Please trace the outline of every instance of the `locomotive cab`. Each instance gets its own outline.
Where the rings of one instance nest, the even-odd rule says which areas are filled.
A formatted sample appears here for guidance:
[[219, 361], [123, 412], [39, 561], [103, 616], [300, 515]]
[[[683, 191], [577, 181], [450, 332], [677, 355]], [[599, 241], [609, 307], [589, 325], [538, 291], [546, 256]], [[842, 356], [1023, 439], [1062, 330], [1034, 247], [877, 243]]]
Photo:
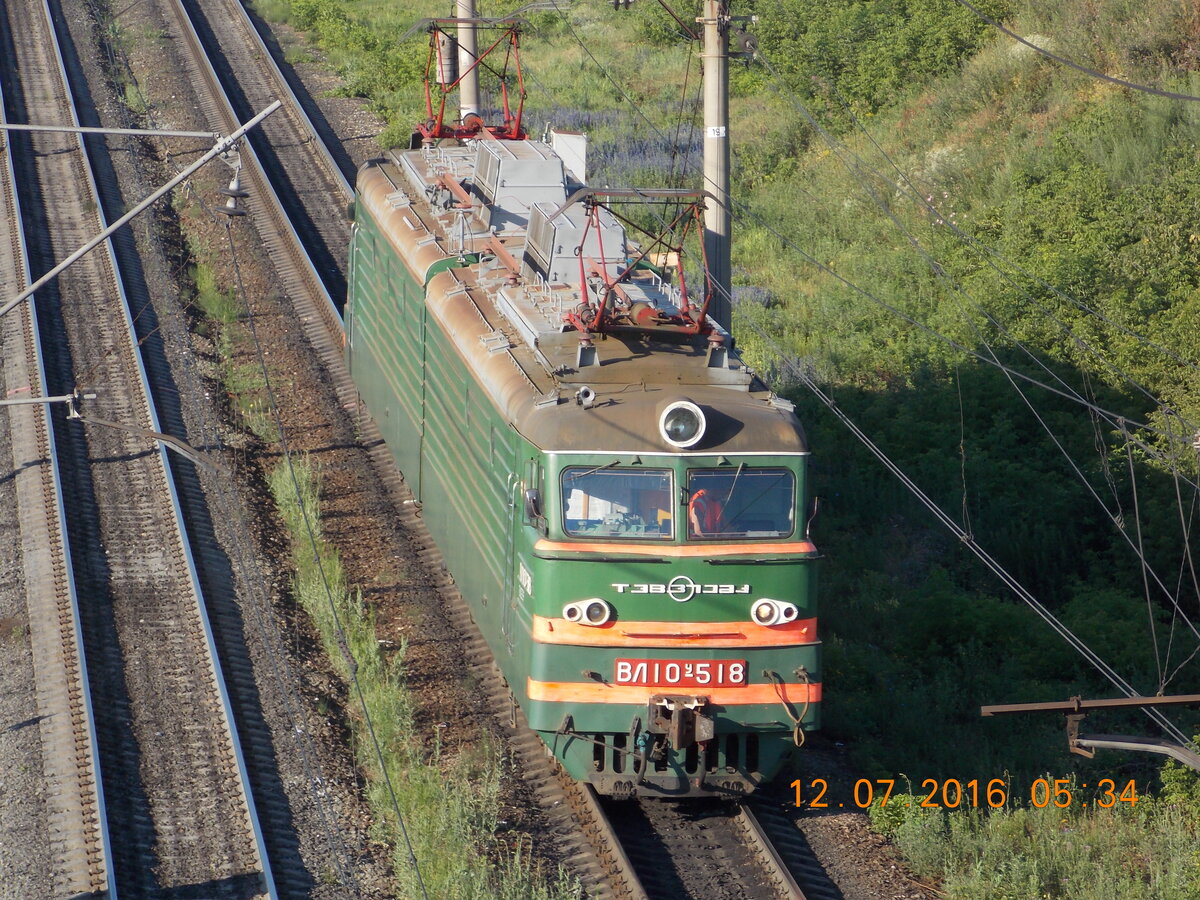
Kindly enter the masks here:
[[816, 550], [804, 534], [804, 456], [550, 454], [542, 481], [545, 533], [536, 530], [526, 579], [533, 642], [526, 688], [527, 716], [574, 777], [592, 782], [601, 793], [674, 796], [705, 793], [746, 793], [776, 772], [819, 720], [820, 677], [814, 582]]

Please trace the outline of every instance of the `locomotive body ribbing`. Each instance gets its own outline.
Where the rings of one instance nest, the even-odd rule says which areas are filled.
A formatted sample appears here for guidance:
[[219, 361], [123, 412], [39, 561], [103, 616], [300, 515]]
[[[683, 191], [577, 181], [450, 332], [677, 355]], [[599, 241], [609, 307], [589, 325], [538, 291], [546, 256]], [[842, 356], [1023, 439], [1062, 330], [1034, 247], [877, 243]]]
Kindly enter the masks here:
[[[808, 538], [807, 440], [792, 410], [741, 364], [728, 336], [709, 321], [703, 333], [689, 334], [677, 324], [689, 301], [657, 268], [640, 265], [619, 219], [571, 198], [581, 186], [546, 142], [480, 140], [402, 152], [369, 163], [360, 171], [346, 315], [347, 359], [363, 400], [379, 426], [526, 719], [572, 776], [611, 794], [677, 795], [748, 792], [777, 771], [808, 729], [818, 726], [821, 685], [815, 595], [816, 549]], [[590, 293], [607, 295], [614, 326], [592, 335], [579, 327], [580, 298]]]

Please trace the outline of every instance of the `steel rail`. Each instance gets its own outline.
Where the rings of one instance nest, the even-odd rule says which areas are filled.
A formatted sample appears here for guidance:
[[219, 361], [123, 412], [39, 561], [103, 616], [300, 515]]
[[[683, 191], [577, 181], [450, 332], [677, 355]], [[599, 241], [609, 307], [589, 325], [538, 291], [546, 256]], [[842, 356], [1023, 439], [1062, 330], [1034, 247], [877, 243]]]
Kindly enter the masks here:
[[[251, 190], [246, 202], [259, 228], [268, 230], [262, 238], [282, 280], [292, 297], [310, 303], [326, 323], [326, 327], [341, 328], [341, 318], [333, 301], [293, 225], [285, 212], [253, 147], [247, 142], [241, 148], [242, 172], [247, 176]], [[238, 119], [221, 81], [214, 69], [194, 24], [182, 0], [169, 0], [190, 57], [197, 63], [208, 89], [201, 102], [208, 100], [210, 113], [221, 120], [223, 131]]]
[[[235, 756], [239, 781], [255, 843], [265, 890], [273, 900], [278, 897], [254, 800], [248, 772], [199, 577], [168, 451], [164, 442], [156, 441], [156, 452], [162, 468], [170, 500], [170, 505], [203, 633], [216, 688], [221, 702], [224, 719], [223, 725], [228, 733]], [[131, 346], [146, 413], [153, 432], [162, 433], [162, 428], [154, 401], [129, 298], [121, 275], [113, 242], [110, 237], [103, 242], [117, 288], [121, 310]], [[81, 125], [63, 60], [58, 33], [48, 0], [41, 0], [51, 32], [55, 37], [54, 51], [69, 105], [72, 124], [78, 129]], [[102, 199], [82, 134], [75, 133], [85, 163], [84, 167], [91, 201], [95, 203], [98, 218], [105, 227], [110, 226], [104, 211]]]
[[[167, 448], [162, 442], [155, 442], [155, 451], [170, 504], [169, 515], [177, 532], [173, 536], [182, 555], [188, 585], [204, 639], [215, 691], [220, 700], [223, 718], [221, 725], [230, 743], [234, 755], [240, 794], [252, 835], [263, 889], [273, 900], [278, 897], [255, 807], [248, 774], [208, 613]], [[106, 266], [118, 294], [120, 312], [129, 345], [127, 349], [141, 395], [135, 399], [153, 432], [162, 431], [134, 319], [134, 312], [123, 280], [112, 239], [104, 240]], [[61, 34], [48, 0], [42, 0], [41, 6], [53, 44], [52, 48], [71, 124], [77, 130], [81, 125], [61, 48]], [[80, 131], [73, 134], [78, 147], [89, 198], [102, 225], [108, 226], [103, 200], [87, 145]], [[115, 878], [110, 878], [110, 889], [115, 889]]]
[[[62, 822], [60, 812], [47, 817], [56, 824], [68, 858], [58, 860], [58, 881], [67, 894], [107, 892], [108, 900], [117, 900], [109, 830], [98, 756], [98, 745], [79, 606], [67, 528], [61, 473], [50, 408], [44, 404], [38, 409], [9, 412], [14, 454], [23, 431], [26, 445], [35, 444], [35, 457], [45, 461], [34, 468], [20, 464], [14, 474], [22, 517], [22, 532], [36, 532], [23, 537], [27, 568], [37, 554], [42, 559], [39, 568], [52, 574], [50, 588], [35, 577], [32, 591], [26, 570], [29, 608], [30, 646], [39, 675], [37, 703], [43, 723], [43, 745], [55, 741], [60, 751], [75, 757], [76, 772], [55, 772], [56, 764], [43, 758], [43, 768], [52, 782], [51, 795], [79, 807], [82, 821]], [[12, 248], [16, 282], [28, 285], [31, 270], [16, 176], [9, 142], [2, 147], [5, 212], [13, 224]], [[47, 381], [38, 314], [33, 304], [27, 305], [21, 320], [26, 359], [5, 353], [5, 375], [22, 370], [31, 385], [44, 391]], [[72, 852], [69, 835], [76, 834], [87, 847], [90, 829], [95, 828], [94, 847], [80, 856]], [[0, 83], [0, 123], [7, 124], [3, 87]], [[81, 763], [90, 776], [90, 789], [77, 774]], [[94, 804], [95, 822], [87, 822], [87, 812]], [[54, 684], [45, 684], [40, 675], [49, 675]], [[68, 715], [60, 718], [64, 705]]]
[[[609, 884], [594, 883], [589, 887], [600, 896], [619, 896], [639, 900], [649, 897], [590, 785], [558, 786], [568, 803], [576, 810], [576, 820], [590, 835], [591, 851], [605, 871], [604, 878]], [[314, 334], [311, 318], [300, 313], [315, 349], [323, 355], [326, 368], [334, 379], [349, 409], [358, 403], [353, 386], [345, 370], [340, 351], [344, 333], [340, 316], [323, 316], [323, 335]], [[774, 868], [768, 860], [780, 858], [772, 851], [764, 853], [764, 868], [771, 871], [778, 883], [790, 885], [780, 896], [804, 898], [780, 861]], [[271, 61], [279, 85], [287, 86], [286, 78], [280, 73], [260, 35], [239, 3], [248, 32], [252, 35], [263, 60]], [[469, 641], [477, 645], [472, 651], [486, 654], [488, 663], [476, 662], [477, 666], [494, 663], [485, 643], [471, 623], [456, 621], [456, 625], [465, 630]], [[286, 92], [293, 106], [303, 118], [313, 138], [322, 148], [324, 158], [333, 161], [291, 90], [288, 86]], [[288, 228], [291, 241], [300, 242], [294, 229]], [[588, 866], [581, 855], [572, 862], [576, 865]], [[344, 183], [345, 196], [352, 197], [353, 193], [348, 183]], [[506, 696], [503, 703], [495, 701], [497, 706], [512, 703], [511, 696]], [[282, 211], [282, 205], [272, 200], [270, 207]], [[462, 604], [461, 598], [444, 601], [454, 605]], [[382, 465], [395, 467], [389, 456]], [[293, 301], [299, 303], [304, 297], [293, 294]], [[319, 298], [327, 302], [328, 296], [323, 290]], [[259, 167], [258, 158], [254, 155], [252, 165]], [[545, 757], [539, 744], [536, 755]], [[535, 755], [521, 753], [527, 761]], [[209, 81], [217, 84], [215, 71]], [[453, 585], [449, 585], [450, 592], [458, 594]], [[317, 301], [318, 307], [325, 307], [325, 302]], [[521, 738], [515, 735], [511, 738], [519, 743]], [[176, 0], [182, 10], [182, 0]], [[439, 559], [440, 554], [430, 549]], [[492, 677], [499, 678], [498, 670]], [[370, 442], [369, 434], [363, 437]], [[248, 172], [250, 179], [255, 174]]]
[[632, 863], [601, 805], [594, 789], [591, 785], [578, 785], [580, 807], [590, 819], [605, 852], [611, 855], [611, 875], [623, 883], [623, 887], [630, 900], [646, 900], [650, 895], [643, 886]]
[[354, 187], [337, 164], [327, 145], [320, 136], [303, 106], [254, 23], [241, 0], [234, 0], [235, 4], [240, 12], [240, 19], [251, 36], [259, 53], [264, 67], [273, 73], [273, 79], [278, 89], [278, 93], [285, 99], [311, 137], [312, 142], [325, 166], [334, 177], [346, 201], [354, 200]]
[[739, 807], [738, 823], [745, 833], [749, 841], [758, 851], [765, 867], [775, 882], [779, 890], [779, 896], [788, 900], [807, 900], [805, 895], [773, 843], [748, 804], [743, 803]]

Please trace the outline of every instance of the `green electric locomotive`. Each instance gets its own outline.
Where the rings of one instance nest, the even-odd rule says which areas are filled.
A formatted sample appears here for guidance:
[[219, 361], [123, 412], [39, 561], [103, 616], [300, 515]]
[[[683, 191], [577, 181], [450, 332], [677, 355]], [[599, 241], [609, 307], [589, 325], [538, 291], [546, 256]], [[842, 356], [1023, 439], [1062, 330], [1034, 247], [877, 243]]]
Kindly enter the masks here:
[[[692, 300], [680, 275], [666, 277], [679, 243], [660, 235], [655, 258], [637, 248], [607, 195], [583, 187], [551, 143], [483, 134], [473, 140], [436, 141], [368, 163], [360, 170], [345, 322], [347, 358], [361, 397], [379, 426], [527, 721], [570, 775], [606, 794], [669, 796], [747, 793], [775, 774], [818, 721], [821, 686], [815, 595], [816, 549], [808, 537], [807, 443], [791, 405], [768, 390], [740, 361], [727, 334]], [[680, 203], [695, 198], [639, 192], [639, 197]]]

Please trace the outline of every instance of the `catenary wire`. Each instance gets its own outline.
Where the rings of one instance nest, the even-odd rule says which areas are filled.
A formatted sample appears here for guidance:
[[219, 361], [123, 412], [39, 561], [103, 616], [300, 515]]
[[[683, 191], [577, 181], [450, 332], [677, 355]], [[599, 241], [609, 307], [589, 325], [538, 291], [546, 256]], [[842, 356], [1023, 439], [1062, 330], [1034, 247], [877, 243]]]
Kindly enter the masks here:
[[[936, 219], [971, 246], [979, 244], [919, 192], [904, 172], [878, 144], [863, 125], [843, 97], [838, 95], [844, 109], [876, 149], [897, 172], [907, 189], [872, 167], [820, 124], [813, 113], [793, 94], [788, 93], [778, 72], [767, 57], [760, 53], [759, 59], [773, 76], [777, 89], [784, 93], [800, 114], [821, 137], [876, 204], [926, 260], [935, 275], [944, 280], [950, 279], [947, 270], [923, 248], [863, 177], [861, 169], [865, 169], [897, 191], [916, 198]], [[1161, 405], [1159, 399], [1135, 379], [1076, 334], [1072, 328], [1039, 303], [1032, 295], [989, 259], [984, 259], [988, 265], [1029, 300], [1033, 307], [1049, 319], [1070, 338], [1079, 349], [1093, 356], [1114, 375], [1155, 404]], [[983, 315], [1040, 368], [1072, 394], [1079, 402], [1090, 403], [1057, 375], [986, 310], [974, 307]], [[952, 290], [970, 300], [969, 296], [956, 282], [951, 281]], [[1138, 334], [1126, 329], [1127, 333], [1147, 344]], [[855, 163], [846, 162], [842, 154], [850, 157]], [[1106, 318], [1097, 314], [1098, 318], [1108, 322]]]
[[1200, 96], [1170, 91], [1108, 75], [1074, 61], [1034, 44], [1019, 34], [1011, 30], [978, 9], [967, 0], [955, 0], [978, 18], [1013, 39], [1036, 52], [1093, 78], [1145, 93], [1183, 101], [1200, 102]]
[[[836, 152], [842, 145], [817, 121], [815, 117], [798, 99], [792, 98], [797, 109], [823, 138], [863, 189], [928, 264], [936, 277], [948, 284], [952, 295], [964, 298], [978, 312], [1009, 338], [1029, 357], [1076, 398], [1083, 402], [1088, 402], [1047, 367], [1020, 341], [1014, 337], [989, 313], [978, 308], [962, 288], [899, 219], [857, 169]], [[1181, 609], [1178, 598], [1150, 567], [1140, 537], [1140, 520], [1135, 519], [1139, 532], [1138, 540], [1131, 539], [1123, 523], [1108, 509], [1072, 457], [1026, 395], [1006, 371], [1005, 376], [1078, 477], [1105, 511], [1113, 525], [1117, 528], [1138, 557], [1144, 574], [1152, 575], [1155, 582], [1185, 621], [1199, 641], [1200, 632]], [[977, 326], [972, 321], [971, 326], [978, 340], [996, 364], [1000, 362], [995, 351]], [[1124, 434], [1127, 453], [1131, 452], [1130, 438], [1125, 420], [1118, 417], [1110, 422]], [[772, 74], [778, 76], [768, 60], [764, 56], [763, 61]], [[1145, 590], [1147, 605], [1152, 604], [1148, 583]], [[1141, 389], [1152, 401], [1159, 402], [1149, 392]], [[1131, 377], [1125, 376], [1129, 383], [1140, 387]], [[1155, 639], [1155, 653], [1159, 649]], [[1155, 632], [1151, 622], [1152, 638]]]
[[[1102, 507], [1112, 523], [1139, 558], [1144, 580], [1153, 576], [1154, 583], [1174, 608], [1172, 626], [1181, 617], [1196, 637], [1200, 639], [1200, 634], [1180, 605], [1180, 589], [1171, 590], [1149, 564], [1145, 554], [1141, 532], [1141, 522], [1135, 511], [1135, 521], [1138, 531], [1136, 543], [1128, 533], [1123, 521], [1123, 516], [1110, 511], [1063, 445], [1053, 433], [1032, 402], [1009, 375], [1005, 373], [1012, 386], [1066, 459], [1078, 478]], [[880, 200], [854, 167], [849, 164], [839, 155], [841, 161], [887, 216], [904, 232], [911, 242], [925, 257], [937, 276], [948, 279], [948, 273], [920, 247], [917, 241], [884, 203]], [[797, 100], [793, 99], [800, 111], [823, 137], [835, 153], [840, 149], [848, 154], [874, 174], [888, 182], [898, 190], [902, 189], [865, 163], [860, 157], [832, 136], [816, 121], [814, 116]], [[878, 143], [854, 113], [839, 91], [839, 99], [844, 109], [879, 152], [912, 190], [912, 194], [920, 199], [921, 192], [915, 190], [915, 186], [903, 171]], [[1136, 476], [1132, 468], [1132, 444], [1125, 419], [1109, 423], [1118, 427], [1125, 439], [1125, 449], [1131, 465], [1130, 475], [1135, 493], [1134, 499], [1136, 507]], [[1178, 490], [1181, 476], [1173, 453], [1165, 460], [1171, 469], [1176, 490], [1177, 504], [1182, 523], [1183, 502]], [[1118, 366], [1110, 366], [1111, 369], [1157, 404], [1158, 400]], [[1167, 447], [1176, 447], [1176, 439], [1170, 434], [1170, 415], [1174, 415], [1183, 425], [1194, 428], [1176, 412], [1167, 410]], [[948, 217], [943, 215], [926, 198], [925, 207], [938, 216], [938, 221], [948, 224], [958, 233], [962, 233]], [[1190, 561], [1191, 557], [1186, 524], [1182, 528], [1185, 560]], [[1159, 651], [1154, 620], [1151, 616], [1150, 624], [1151, 636], [1157, 658]], [[1014, 284], [1038, 309], [1042, 308], [1027, 291]], [[975, 329], [978, 337], [994, 358], [995, 353], [980, 333]], [[1070, 328], [1051, 315], [1054, 322], [1074, 337]], [[1151, 603], [1150, 587], [1147, 582], [1144, 586], [1148, 608]], [[1200, 597], [1200, 584], [1193, 576], [1193, 586]], [[1078, 344], [1086, 349], [1091, 350], [1084, 342], [1076, 338]], [[1159, 667], [1161, 690], [1163, 674], [1161, 661]], [[764, 57], [763, 62], [775, 74], [768, 61]], [[962, 293], [958, 286], [954, 285], [955, 293]], [[1174, 672], [1167, 679], [1174, 678]], [[1033, 359], [1033, 354], [1026, 351]], [[1059, 383], [1065, 384], [1060, 378]]]
[[[791, 361], [775, 341], [756, 322], [745, 320], [760, 340], [774, 352], [796, 380], [807, 388], [896, 478], [1000, 580], [1113, 685], [1128, 698], [1143, 696], [1114, 670], [1064, 623], [1039, 601], [962, 527], [930, 497], [858, 426], [803, 368]], [[1143, 707], [1144, 713], [1183, 746], [1191, 745], [1189, 739], [1157, 708]]]

